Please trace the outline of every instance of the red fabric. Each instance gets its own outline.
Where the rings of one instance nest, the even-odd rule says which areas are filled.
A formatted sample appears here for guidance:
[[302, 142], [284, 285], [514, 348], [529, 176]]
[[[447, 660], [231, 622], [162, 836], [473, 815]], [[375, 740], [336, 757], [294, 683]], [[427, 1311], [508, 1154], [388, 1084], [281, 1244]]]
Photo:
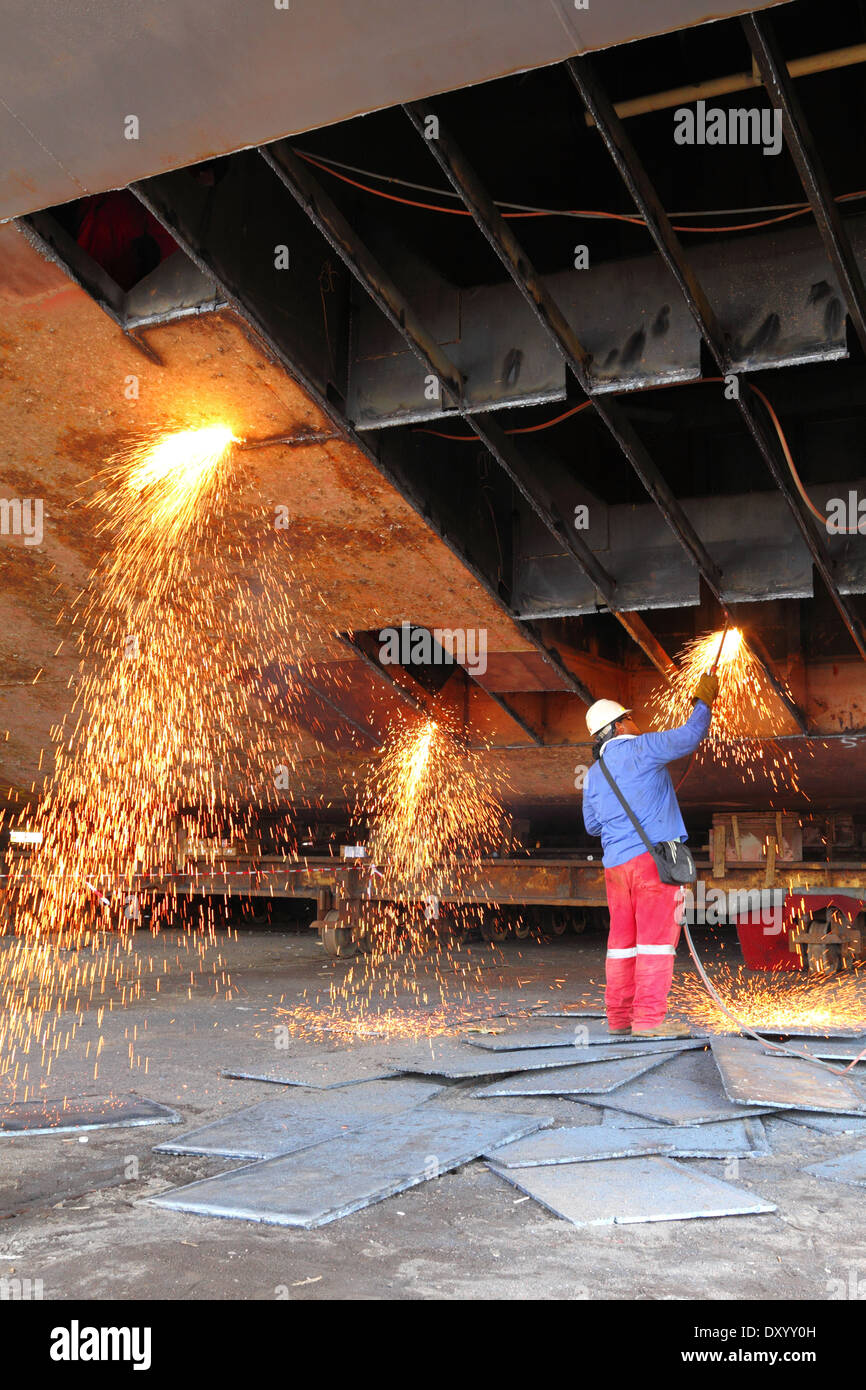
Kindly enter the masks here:
[[662, 883], [651, 855], [646, 852], [618, 866], [605, 870], [606, 889], [610, 914], [610, 923], [606, 969], [606, 1013], [610, 1028], [650, 1028], [658, 1026], [664, 1020], [673, 973], [674, 953], [680, 932], [684, 896], [682, 887]]
[[143, 271], [135, 244], [138, 238], [149, 237], [156, 243], [158, 263], [179, 249], [176, 242], [144, 206], [128, 191], [120, 190], [101, 195], [93, 195], [86, 203], [76, 239], [80, 245], [107, 271], [122, 289], [128, 290], [141, 278]]

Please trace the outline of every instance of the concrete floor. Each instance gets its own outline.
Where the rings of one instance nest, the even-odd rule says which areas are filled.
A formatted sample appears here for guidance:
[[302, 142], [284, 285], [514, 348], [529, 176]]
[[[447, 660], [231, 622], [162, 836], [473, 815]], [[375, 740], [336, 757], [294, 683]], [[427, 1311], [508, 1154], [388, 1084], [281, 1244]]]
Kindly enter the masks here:
[[[150, 1149], [173, 1131], [165, 1127], [141, 1127], [75, 1135], [0, 1139], [0, 1277], [41, 1280], [45, 1299], [549, 1299], [830, 1299], [866, 1273], [861, 1189], [817, 1180], [803, 1172], [804, 1165], [858, 1147], [856, 1138], [831, 1139], [773, 1118], [767, 1125], [773, 1156], [740, 1162], [737, 1183], [779, 1204], [777, 1214], [578, 1231], [520, 1195], [477, 1162], [310, 1233], [149, 1208], [142, 1198], [233, 1165], [226, 1161], [155, 1156]], [[107, 1016], [99, 1081], [82, 1059], [81, 1039], [65, 1055], [44, 1094], [52, 1096], [135, 1092], [175, 1107], [192, 1127], [274, 1094], [268, 1084], [225, 1080], [219, 1069], [273, 1063], [276, 1009], [327, 998], [330, 984], [347, 976], [354, 963], [328, 960], [309, 931], [244, 931], [219, 943], [235, 985], [234, 998], [216, 998], [204, 988], [188, 993], [181, 975], [166, 979], [159, 995]], [[484, 983], [483, 1007], [525, 1008], [543, 1000], [597, 999], [602, 978], [604, 938], [600, 935], [468, 949]], [[597, 1121], [600, 1112], [568, 1101], [520, 1103], [571, 1124]], [[130, 1072], [127, 1038], [138, 1024], [140, 1065]], [[696, 1166], [721, 1178], [725, 1165], [708, 1160]], [[460, 974], [446, 975], [454, 1003]], [[396, 1002], [412, 1009], [413, 997], [402, 990]], [[317, 1045], [292, 1040], [293, 1052]], [[96, 1031], [90, 1018], [79, 1037]]]

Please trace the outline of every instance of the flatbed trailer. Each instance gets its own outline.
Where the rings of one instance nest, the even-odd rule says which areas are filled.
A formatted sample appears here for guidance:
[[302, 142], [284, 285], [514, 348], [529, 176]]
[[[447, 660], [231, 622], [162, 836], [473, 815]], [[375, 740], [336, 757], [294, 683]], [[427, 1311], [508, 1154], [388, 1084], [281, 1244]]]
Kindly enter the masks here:
[[[364, 858], [237, 856], [215, 863], [200, 862], [163, 876], [144, 876], [135, 886], [146, 895], [209, 896], [255, 900], [288, 899], [315, 900], [317, 910], [310, 927], [319, 931], [325, 950], [334, 956], [354, 954], [379, 914], [401, 909], [423, 917], [436, 928], [461, 934], [475, 909], [477, 925], [488, 940], [502, 940], [512, 932], [526, 936], [534, 923], [558, 936], [570, 926], [582, 931], [588, 916], [606, 911], [604, 869], [598, 856], [574, 854], [560, 856], [491, 858], [441, 877], [435, 899], [419, 900]], [[684, 894], [686, 921], [737, 927], [744, 944], [744, 929], [760, 927], [764, 945], [762, 968], [791, 968], [792, 955], [801, 967], [830, 969], [866, 957], [866, 862], [840, 861], [714, 862], [711, 854], [696, 855], [697, 883]]]
[[[584, 848], [512, 850], [438, 873], [435, 896], [421, 897], [415, 885], [397, 882], [386, 866], [371, 863], [363, 847], [334, 843], [333, 852], [267, 854], [254, 842], [241, 840], [197, 851], [187, 842], [177, 842], [173, 863], [160, 874], [152, 871], [112, 882], [102, 878], [92, 885], [96, 898], [134, 919], [140, 903], [206, 898], [246, 903], [252, 908], [252, 921], [263, 920], [267, 902], [290, 899], [315, 904], [309, 925], [319, 933], [326, 952], [334, 956], [352, 955], [381, 923], [463, 936], [474, 927], [488, 940], [583, 931], [593, 920], [606, 927], [607, 901], [601, 855]], [[736, 929], [747, 965], [763, 969], [835, 970], [866, 959], [866, 861], [855, 854], [830, 858], [782, 858], [773, 848], [785, 844], [781, 824], [775, 838], [768, 836], [763, 858], [736, 859], [729, 851], [747, 847], [745, 836], [725, 837], [716, 829], [695, 850], [697, 881], [684, 892], [684, 920], [695, 925], [719, 925]], [[31, 851], [6, 843], [3, 882], [11, 860]]]

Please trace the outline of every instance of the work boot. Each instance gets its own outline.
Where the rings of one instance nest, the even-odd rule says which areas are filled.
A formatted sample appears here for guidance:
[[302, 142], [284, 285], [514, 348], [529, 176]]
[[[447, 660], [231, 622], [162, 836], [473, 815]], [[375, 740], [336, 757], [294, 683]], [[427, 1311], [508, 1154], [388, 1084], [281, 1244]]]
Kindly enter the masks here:
[[608, 1024], [607, 1029], [608, 1034], [612, 1036], [630, 1036], [632, 1031], [629, 1025], [622, 1027], [613, 1027]]
[[672, 1021], [664, 1021], [658, 1025], [652, 1027], [642, 1028], [631, 1027], [631, 1036], [637, 1038], [651, 1038], [668, 1039], [687, 1038], [691, 1036], [691, 1029], [689, 1025], [680, 1024]]

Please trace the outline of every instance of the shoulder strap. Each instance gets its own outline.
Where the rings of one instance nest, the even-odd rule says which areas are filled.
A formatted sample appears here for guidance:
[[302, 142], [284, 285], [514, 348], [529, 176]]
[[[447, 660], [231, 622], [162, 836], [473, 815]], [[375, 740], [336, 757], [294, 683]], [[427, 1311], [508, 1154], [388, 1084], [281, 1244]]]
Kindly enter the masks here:
[[655, 849], [614, 778], [605, 763], [602, 751], [600, 749], [598, 759], [604, 775], [614, 792], [623, 808], [649, 851], [654, 854]]

